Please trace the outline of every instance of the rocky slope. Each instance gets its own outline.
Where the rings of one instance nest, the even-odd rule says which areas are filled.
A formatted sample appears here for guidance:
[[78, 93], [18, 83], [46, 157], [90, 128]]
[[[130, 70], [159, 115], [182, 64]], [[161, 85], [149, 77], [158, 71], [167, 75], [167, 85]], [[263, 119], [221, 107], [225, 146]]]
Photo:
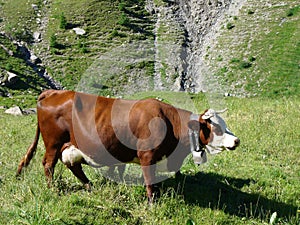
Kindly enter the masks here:
[[[119, 95], [148, 90], [163, 90], [197, 92], [216, 92], [228, 95], [247, 96], [255, 95], [260, 91], [266, 90], [270, 75], [278, 73], [272, 63], [259, 60], [258, 52], [268, 52], [267, 46], [260, 46], [255, 40], [267, 43], [271, 37], [264, 34], [283, 32], [292, 28], [294, 33], [285, 37], [288, 49], [293, 41], [297, 44], [292, 54], [298, 56], [296, 21], [299, 19], [299, 4], [293, 0], [286, 1], [270, 0], [263, 3], [256, 0], [149, 0], [96, 1], [41, 1], [29, 0], [17, 9], [17, 13], [12, 16], [11, 12], [16, 10], [13, 2], [3, 1], [0, 7], [4, 14], [0, 19], [1, 41], [0, 47], [2, 64], [1, 69], [2, 90], [10, 92], [12, 88], [6, 71], [15, 73], [24, 83], [28, 83], [27, 89], [34, 92], [44, 88], [64, 88], [81, 90], [93, 93]], [[29, 70], [24, 74], [17, 63], [10, 63], [13, 57], [22, 58], [24, 66]], [[271, 72], [264, 72], [262, 67], [267, 63]], [[31, 83], [35, 76], [43, 81]], [[300, 71], [296, 67], [289, 73], [294, 74]], [[290, 93], [297, 87], [298, 83], [289, 90]], [[287, 16], [288, 9], [292, 12], [292, 16]], [[16, 85], [12, 89], [19, 89]], [[282, 52], [287, 52], [283, 47]], [[277, 26], [281, 26], [280, 32]], [[274, 61], [271, 57], [268, 61]]]
[[[170, 85], [173, 89], [177, 89], [193, 92], [205, 91], [207, 85], [205, 82], [208, 78], [207, 66], [203, 59], [205, 55], [208, 46], [213, 46], [225, 16], [231, 13], [237, 13], [242, 6], [244, 1], [225, 0], [223, 1], [204, 1], [192, 0], [188, 1], [182, 0], [176, 0], [160, 5], [150, 4], [154, 1], [148, 1], [148, 9], [154, 11], [157, 16], [156, 23], [156, 49], [165, 48], [160, 50], [161, 52], [165, 51], [169, 54], [160, 53], [164, 57], [158, 57], [156, 62], [157, 66], [156, 73], [160, 73], [162, 66], [166, 64], [166, 72], [169, 77], [173, 74], [177, 74], [175, 85], [171, 82]], [[166, 32], [160, 35], [159, 30], [163, 25]], [[169, 38], [173, 36], [173, 40]], [[170, 54], [170, 49], [172, 49]]]

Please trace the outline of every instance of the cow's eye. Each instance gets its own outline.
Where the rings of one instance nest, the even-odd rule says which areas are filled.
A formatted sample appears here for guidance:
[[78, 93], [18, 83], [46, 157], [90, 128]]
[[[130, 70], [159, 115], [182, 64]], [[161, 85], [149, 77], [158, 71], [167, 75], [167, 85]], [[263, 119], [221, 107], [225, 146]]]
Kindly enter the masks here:
[[222, 129], [218, 126], [214, 126], [213, 130], [215, 134], [219, 136], [223, 135], [223, 133]]

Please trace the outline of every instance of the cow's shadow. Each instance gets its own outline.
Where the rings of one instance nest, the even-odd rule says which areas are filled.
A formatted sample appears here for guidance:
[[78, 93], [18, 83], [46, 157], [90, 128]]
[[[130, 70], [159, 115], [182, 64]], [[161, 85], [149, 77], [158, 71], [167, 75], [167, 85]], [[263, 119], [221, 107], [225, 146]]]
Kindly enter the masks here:
[[[297, 206], [270, 199], [261, 195], [258, 193], [248, 193], [241, 190], [246, 188], [257, 181], [250, 179], [233, 178], [215, 173], [206, 173], [200, 172], [194, 175], [182, 175], [178, 177], [170, 177], [156, 185], [157, 201], [164, 197], [173, 197], [165, 195], [171, 194], [170, 189], [177, 193], [175, 196], [182, 196], [186, 204], [193, 205], [197, 205], [203, 208], [209, 208], [213, 210], [219, 210], [223, 211], [227, 214], [236, 216], [242, 218], [255, 218], [265, 220], [269, 218], [273, 212], [277, 212], [278, 217], [288, 219], [297, 214]], [[83, 186], [79, 184], [73, 185], [67, 182], [63, 179], [60, 176], [56, 181], [59, 194], [64, 194], [76, 191], [83, 190]], [[101, 177], [103, 178], [98, 180], [102, 184], [111, 183], [110, 179]], [[139, 177], [141, 183], [143, 183], [143, 178]], [[117, 185], [119, 183], [112, 181]]]
[[179, 195], [183, 195], [186, 204], [197, 205], [204, 208], [218, 209], [223, 211], [228, 214], [240, 217], [245, 217], [258, 218], [264, 220], [270, 217], [273, 212], [277, 212], [278, 216], [282, 218], [289, 218], [296, 215], [297, 211], [297, 207], [293, 205], [266, 198], [258, 193], [247, 193], [240, 190], [244, 187], [248, 186], [252, 183], [255, 183], [255, 180], [226, 177], [215, 173], [204, 173], [200, 172], [195, 175], [182, 175], [178, 178], [170, 178], [159, 184], [160, 193], [166, 192], [169, 188], [173, 188]]

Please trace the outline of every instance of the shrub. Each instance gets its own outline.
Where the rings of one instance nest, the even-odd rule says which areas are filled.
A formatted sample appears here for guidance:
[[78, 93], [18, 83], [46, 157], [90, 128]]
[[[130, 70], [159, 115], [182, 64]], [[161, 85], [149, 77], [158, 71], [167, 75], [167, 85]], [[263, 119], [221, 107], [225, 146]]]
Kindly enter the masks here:
[[119, 19], [118, 24], [124, 26], [129, 25], [130, 21], [126, 14], [124, 13], [122, 13]]
[[252, 65], [250, 62], [243, 61], [241, 62], [239, 67], [242, 69], [250, 68]]
[[50, 47], [56, 48], [58, 46], [57, 39], [57, 38], [53, 33], [50, 37]]
[[228, 72], [228, 68], [226, 66], [224, 67], [223, 67], [220, 69], [221, 73], [225, 73]]
[[250, 62], [253, 62], [257, 59], [253, 56], [250, 56], [249, 59]]
[[286, 14], [289, 18], [290, 17], [294, 15], [300, 10], [300, 6], [296, 6], [298, 7], [290, 8]]
[[232, 58], [230, 61], [230, 63], [237, 63], [241, 61], [237, 58]]
[[229, 22], [228, 24], [227, 22], [226, 28], [230, 30], [231, 29], [235, 27], [235, 25]]
[[247, 14], [250, 15], [254, 14], [254, 11], [252, 10], [248, 10]]
[[86, 43], [83, 42], [79, 40], [77, 44], [77, 46], [80, 52], [83, 53], [87, 53], [88, 51], [87, 46], [86, 48]]
[[59, 27], [62, 29], [66, 29], [67, 27], [67, 22], [66, 17], [65, 17], [63, 12], [62, 12], [59, 19], [60, 19], [60, 22]]
[[118, 9], [121, 11], [125, 11], [126, 7], [125, 9], [125, 3], [124, 2], [120, 2], [118, 6]]
[[10, 63], [7, 63], [5, 66], [5, 70], [10, 71], [12, 71], [13, 67]]

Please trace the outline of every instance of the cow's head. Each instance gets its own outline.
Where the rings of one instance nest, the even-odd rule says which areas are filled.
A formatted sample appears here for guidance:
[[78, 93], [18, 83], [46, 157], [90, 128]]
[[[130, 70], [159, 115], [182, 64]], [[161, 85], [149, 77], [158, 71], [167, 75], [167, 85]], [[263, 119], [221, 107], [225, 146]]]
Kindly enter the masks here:
[[[199, 115], [192, 114], [190, 120], [188, 124], [190, 130], [190, 134], [193, 138], [193, 144], [191, 140], [191, 149], [194, 156], [198, 154], [195, 152], [200, 152], [198, 157], [205, 157], [199, 146], [205, 146], [206, 150], [211, 154], [216, 154], [221, 152], [225, 150], [234, 150], [240, 144], [240, 140], [228, 129], [226, 124], [219, 114], [225, 111], [218, 112], [212, 109], [207, 109], [203, 114]], [[197, 142], [199, 144], [197, 147]]]

